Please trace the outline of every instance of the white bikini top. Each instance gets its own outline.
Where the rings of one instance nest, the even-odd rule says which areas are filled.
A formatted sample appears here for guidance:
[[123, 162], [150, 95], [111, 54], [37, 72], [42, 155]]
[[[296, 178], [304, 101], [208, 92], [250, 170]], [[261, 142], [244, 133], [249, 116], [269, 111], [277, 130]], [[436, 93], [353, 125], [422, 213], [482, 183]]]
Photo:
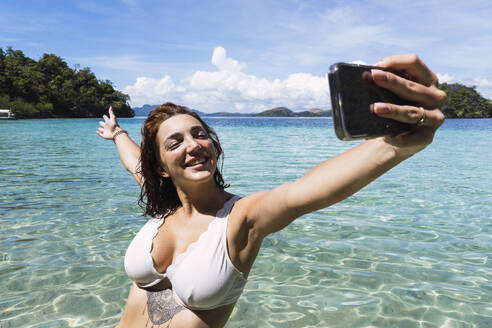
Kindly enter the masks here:
[[155, 268], [151, 254], [152, 242], [165, 218], [152, 218], [144, 225], [131, 242], [126, 252], [124, 263], [127, 274], [139, 286], [144, 288], [154, 286], [167, 277], [171, 283], [174, 292], [186, 307], [196, 310], [204, 310], [211, 309], [235, 302], [241, 294], [247, 281], [243, 275], [232, 263], [229, 256], [227, 246], [227, 223], [230, 210], [239, 197], [234, 196], [224, 204], [223, 208], [218, 211], [216, 217], [208, 226], [207, 230], [202, 233], [198, 240], [189, 245], [186, 251], [178, 255], [175, 260], [167, 269], [165, 273], [159, 273]]

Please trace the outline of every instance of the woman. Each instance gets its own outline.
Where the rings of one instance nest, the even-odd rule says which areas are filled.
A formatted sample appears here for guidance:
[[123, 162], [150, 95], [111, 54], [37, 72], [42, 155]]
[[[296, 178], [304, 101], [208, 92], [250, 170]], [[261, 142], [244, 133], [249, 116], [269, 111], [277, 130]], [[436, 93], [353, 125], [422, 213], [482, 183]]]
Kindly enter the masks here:
[[435, 132], [445, 119], [440, 109], [445, 100], [445, 93], [437, 88], [437, 77], [414, 55], [398, 55], [383, 59], [376, 65], [405, 71], [412, 79], [411, 81], [387, 72], [373, 71], [375, 83], [420, 106], [416, 107], [381, 103], [375, 103], [371, 110], [377, 115], [413, 124], [411, 131], [395, 136], [387, 136], [369, 140], [344, 153], [319, 164], [297, 181], [240, 198], [227, 192], [217, 164], [222, 152], [216, 135], [199, 117], [183, 107], [168, 103], [158, 107], [150, 113], [142, 130], [141, 150], [117, 124], [114, 114], [110, 111], [110, 117], [105, 116], [97, 133], [105, 139], [112, 139], [117, 146], [122, 162], [142, 188], [141, 201], [146, 200], [145, 213], [152, 216], [132, 241], [125, 256], [125, 268], [133, 282], [119, 327], [224, 327], [245, 284], [262, 242], [267, 235], [280, 230], [302, 215], [331, 205], [348, 197], [396, 165], [431, 144]]

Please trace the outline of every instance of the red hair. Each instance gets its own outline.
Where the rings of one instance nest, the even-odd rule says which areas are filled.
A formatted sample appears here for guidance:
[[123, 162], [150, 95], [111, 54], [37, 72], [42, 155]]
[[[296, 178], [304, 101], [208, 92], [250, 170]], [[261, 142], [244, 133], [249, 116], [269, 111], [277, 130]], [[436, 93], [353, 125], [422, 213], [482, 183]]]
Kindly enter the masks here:
[[[142, 136], [139, 173], [141, 174], [144, 180], [138, 204], [144, 209], [144, 215], [156, 216], [171, 213], [181, 206], [181, 202], [171, 178], [165, 178], [160, 175], [162, 165], [159, 158], [159, 149], [157, 143], [156, 136], [161, 123], [173, 116], [181, 114], [189, 115], [197, 119], [202, 125], [213, 143], [217, 156], [217, 162], [223, 162], [223, 152], [217, 135], [214, 130], [207, 125], [196, 113], [191, 111], [186, 107], [168, 102], [153, 109], [149, 114], [142, 128]], [[224, 183], [223, 178], [218, 166], [214, 174], [214, 179], [218, 187], [223, 190], [229, 186]]]

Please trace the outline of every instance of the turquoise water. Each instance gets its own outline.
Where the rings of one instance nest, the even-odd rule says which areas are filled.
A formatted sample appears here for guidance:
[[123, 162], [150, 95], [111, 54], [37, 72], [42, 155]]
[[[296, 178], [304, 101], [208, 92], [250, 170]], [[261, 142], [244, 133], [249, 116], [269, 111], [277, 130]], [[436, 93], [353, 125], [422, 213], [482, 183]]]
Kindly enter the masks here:
[[[492, 177], [492, 120], [447, 120], [430, 147], [399, 166], [354, 196], [329, 208], [302, 217], [285, 229], [266, 239], [251, 273], [244, 293], [226, 327], [492, 327]], [[145, 220], [136, 202], [139, 189], [120, 163], [113, 143], [99, 138], [95, 133], [98, 119], [67, 119], [61, 120], [0, 121], [0, 327], [114, 327], [119, 320], [130, 284], [123, 267], [123, 256], [128, 244]], [[243, 195], [296, 179], [315, 164], [357, 144], [338, 141], [334, 136], [331, 119], [225, 118], [207, 118], [208, 122], [217, 130], [225, 150], [224, 174], [232, 192]], [[138, 141], [142, 119], [120, 119], [120, 124]]]

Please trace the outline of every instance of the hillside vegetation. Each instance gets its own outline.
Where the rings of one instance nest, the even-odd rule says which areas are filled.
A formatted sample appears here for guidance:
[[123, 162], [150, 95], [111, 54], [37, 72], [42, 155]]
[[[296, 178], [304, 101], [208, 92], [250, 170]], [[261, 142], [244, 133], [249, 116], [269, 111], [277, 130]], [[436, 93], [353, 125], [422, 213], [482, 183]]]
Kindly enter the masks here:
[[0, 108], [11, 108], [18, 118], [82, 117], [101, 117], [111, 105], [119, 117], [134, 117], [134, 112], [128, 104], [129, 97], [114, 89], [111, 82], [98, 80], [89, 68], [70, 68], [64, 60], [53, 54], [45, 54], [37, 61], [25, 56], [22, 51], [9, 48], [5, 51], [0, 47]]
[[439, 85], [440, 89], [446, 92], [447, 96], [447, 100], [445, 105], [442, 110], [446, 117], [453, 118], [492, 118], [492, 100], [483, 97], [476, 91], [475, 86], [469, 87], [458, 83], [450, 84], [444, 83]]
[[[117, 116], [122, 117], [133, 117], [135, 114], [128, 104], [129, 97], [121, 92], [114, 89], [111, 80], [99, 81], [89, 68], [70, 68], [63, 59], [53, 54], [45, 54], [37, 61], [25, 56], [21, 50], [14, 50], [9, 47], [5, 51], [0, 47], [0, 108], [11, 108], [18, 118], [80, 117], [101, 117], [111, 104]], [[443, 83], [438, 86], [447, 93], [448, 98], [443, 110], [446, 117], [453, 118], [492, 118], [492, 101], [479, 95], [474, 85], [470, 87], [457, 83], [451, 84]], [[257, 116], [297, 116], [306, 117], [331, 116], [331, 111], [312, 110], [298, 113], [284, 107], [280, 107], [252, 115]], [[235, 113], [214, 113], [220, 116], [229, 116]], [[147, 114], [150, 108], [146, 109], [141, 115]]]

